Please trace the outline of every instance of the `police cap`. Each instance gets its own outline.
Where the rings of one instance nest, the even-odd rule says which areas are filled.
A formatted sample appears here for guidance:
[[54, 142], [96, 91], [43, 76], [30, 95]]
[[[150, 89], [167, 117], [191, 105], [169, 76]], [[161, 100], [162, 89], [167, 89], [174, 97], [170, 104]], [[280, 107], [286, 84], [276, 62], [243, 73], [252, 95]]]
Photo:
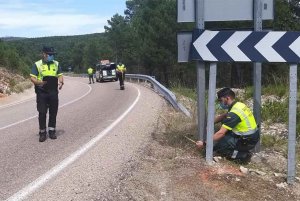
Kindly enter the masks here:
[[56, 54], [56, 53], [53, 47], [45, 46], [43, 46], [42, 52], [46, 53], [47, 54]]

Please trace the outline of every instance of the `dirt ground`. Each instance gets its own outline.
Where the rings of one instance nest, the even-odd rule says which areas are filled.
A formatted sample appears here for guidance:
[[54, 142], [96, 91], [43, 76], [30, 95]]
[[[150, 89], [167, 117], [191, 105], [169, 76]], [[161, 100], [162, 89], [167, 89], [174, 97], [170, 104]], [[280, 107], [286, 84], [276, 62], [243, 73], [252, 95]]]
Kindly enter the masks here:
[[[115, 201], [120, 200], [171, 201], [175, 200], [181, 201], [197, 200], [210, 201], [229, 200], [233, 201], [238, 200], [248, 201], [257, 200], [261, 201], [270, 200], [300, 200], [300, 191], [299, 178], [297, 178], [293, 185], [286, 184], [286, 159], [281, 153], [270, 150], [264, 150], [254, 156], [249, 164], [242, 165], [227, 160], [223, 158], [215, 158], [217, 162], [212, 165], [207, 164], [202, 153], [195, 149], [194, 145], [183, 137], [182, 131], [168, 132], [173, 130], [172, 125], [177, 123], [175, 122], [170, 123], [174, 118], [177, 119], [179, 114], [166, 107], [156, 125], [156, 130], [152, 135], [152, 139], [146, 147], [140, 151], [137, 159], [128, 162], [123, 172], [115, 183], [111, 184], [111, 188], [106, 193], [101, 196], [103, 201]], [[185, 123], [186, 128], [181, 128], [185, 131], [188, 130], [189, 125]]]

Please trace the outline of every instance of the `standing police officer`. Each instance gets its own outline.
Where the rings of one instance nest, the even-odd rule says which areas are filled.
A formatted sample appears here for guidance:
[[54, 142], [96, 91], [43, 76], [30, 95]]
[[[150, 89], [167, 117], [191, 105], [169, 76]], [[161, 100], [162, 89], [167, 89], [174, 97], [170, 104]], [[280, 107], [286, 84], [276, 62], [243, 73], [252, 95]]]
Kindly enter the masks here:
[[64, 83], [62, 74], [61, 69], [58, 62], [54, 58], [55, 52], [53, 47], [44, 46], [42, 50], [42, 59], [34, 63], [30, 74], [32, 83], [35, 85], [35, 90], [37, 97], [36, 101], [37, 103], [37, 109], [39, 113], [39, 137], [39, 142], [45, 142], [47, 133], [46, 126], [46, 115], [49, 108], [49, 123], [48, 121], [49, 138], [53, 139], [57, 139], [56, 132], [56, 119], [58, 108], [58, 88], [61, 89]]
[[90, 67], [90, 69], [89, 67], [87, 71], [88, 73], [89, 79], [89, 83], [90, 85], [92, 81], [94, 83], [93, 73], [94, 75], [93, 71], [94, 73], [94, 71], [92, 67]]
[[[230, 159], [237, 160], [242, 162], [246, 162], [250, 160], [251, 156], [250, 150], [252, 150], [260, 139], [259, 133], [255, 119], [250, 109], [243, 103], [235, 101], [235, 93], [229, 88], [224, 88], [217, 92], [218, 99], [222, 108], [228, 110], [228, 112], [224, 114], [220, 115], [215, 118], [215, 123], [222, 122], [221, 128], [213, 136], [213, 140], [217, 142], [214, 146], [214, 150], [219, 154], [224, 156]], [[202, 148], [205, 146], [205, 142], [198, 140], [196, 144], [198, 148]]]
[[119, 62], [119, 64], [118, 64], [116, 69], [118, 78], [119, 80], [120, 85], [120, 89], [123, 90], [125, 89], [124, 84], [125, 76], [126, 68], [124, 64], [121, 63], [123, 62]]

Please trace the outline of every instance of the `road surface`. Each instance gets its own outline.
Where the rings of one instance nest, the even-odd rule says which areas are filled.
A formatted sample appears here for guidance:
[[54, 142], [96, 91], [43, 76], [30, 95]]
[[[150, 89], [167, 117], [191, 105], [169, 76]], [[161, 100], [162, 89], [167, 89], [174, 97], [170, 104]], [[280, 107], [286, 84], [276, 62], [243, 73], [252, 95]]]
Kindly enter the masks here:
[[48, 139], [42, 143], [38, 142], [38, 121], [34, 94], [26, 95], [26, 99], [18, 99], [7, 101], [0, 101], [0, 179], [0, 200], [94, 200], [101, 199], [102, 192], [109, 188], [109, 184], [120, 174], [124, 165], [129, 161], [134, 160], [135, 154], [147, 143], [150, 138], [162, 107], [166, 106], [165, 101], [151, 90], [128, 82], [124, 91], [119, 90], [118, 82], [97, 83], [89, 85], [87, 78], [75, 78], [67, 77], [63, 88], [60, 92], [60, 106], [57, 119], [57, 133], [58, 139], [54, 140]]

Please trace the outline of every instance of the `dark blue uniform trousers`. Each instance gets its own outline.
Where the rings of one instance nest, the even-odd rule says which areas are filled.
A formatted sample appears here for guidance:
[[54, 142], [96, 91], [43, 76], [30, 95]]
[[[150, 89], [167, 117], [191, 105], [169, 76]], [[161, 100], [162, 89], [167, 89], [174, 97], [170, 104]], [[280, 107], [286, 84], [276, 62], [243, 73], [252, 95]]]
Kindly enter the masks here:
[[46, 129], [46, 119], [48, 108], [49, 110], [49, 118], [48, 127], [55, 128], [56, 126], [56, 118], [58, 110], [58, 103], [59, 105], [58, 96], [58, 92], [56, 91], [52, 91], [54, 92], [41, 92], [37, 93], [37, 109], [39, 113], [39, 126], [40, 130]]

